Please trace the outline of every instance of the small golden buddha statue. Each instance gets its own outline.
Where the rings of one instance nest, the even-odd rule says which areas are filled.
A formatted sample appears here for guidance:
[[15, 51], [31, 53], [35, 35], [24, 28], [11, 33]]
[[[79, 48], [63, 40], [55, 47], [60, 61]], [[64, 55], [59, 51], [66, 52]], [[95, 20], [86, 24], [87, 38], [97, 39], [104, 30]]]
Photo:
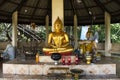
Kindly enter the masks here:
[[86, 44], [86, 51], [93, 52], [93, 49], [97, 49], [97, 47], [96, 43], [93, 39], [93, 33], [89, 27], [88, 30], [86, 34], [87, 41], [88, 41], [90, 42]]
[[49, 34], [48, 39], [48, 47], [44, 48], [43, 47], [43, 52], [48, 55], [52, 54], [53, 53], [59, 53], [64, 55], [69, 54], [71, 54], [73, 50], [73, 49], [69, 44], [69, 40], [68, 36], [63, 30], [63, 26], [62, 21], [58, 18], [60, 17], [58, 17], [54, 24], [54, 31]]
[[80, 48], [82, 49], [83, 54], [87, 54], [85, 53], [89, 54], [92, 53], [94, 49], [96, 50], [97, 49], [97, 45], [95, 41], [93, 39], [93, 34], [91, 30], [90, 29], [89, 27], [87, 32], [86, 35], [87, 40], [85, 40], [81, 42], [83, 44], [80, 44]]
[[87, 40], [80, 41], [80, 43], [81, 55], [82, 53], [85, 59], [86, 59], [86, 63], [88, 64], [92, 63], [90, 62], [93, 61], [95, 53], [96, 53], [97, 45], [95, 41], [93, 39], [93, 34], [91, 30], [90, 29], [89, 27], [88, 30], [86, 34], [86, 36]]
[[90, 43], [88, 43], [84, 46], [86, 46], [86, 51], [89, 51], [87, 52], [92, 53], [94, 49], [96, 50], [97, 49], [97, 45], [96, 45], [95, 41], [90, 41]]

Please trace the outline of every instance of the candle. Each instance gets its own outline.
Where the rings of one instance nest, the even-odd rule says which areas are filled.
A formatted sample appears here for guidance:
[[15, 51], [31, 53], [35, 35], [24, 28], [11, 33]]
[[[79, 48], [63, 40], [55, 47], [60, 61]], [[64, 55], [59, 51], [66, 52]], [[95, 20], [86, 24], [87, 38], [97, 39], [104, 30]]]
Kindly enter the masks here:
[[77, 56], [75, 56], [75, 64], [77, 65], [79, 62], [79, 60]]
[[71, 57], [68, 57], [67, 60], [67, 64], [70, 65], [71, 63]]
[[36, 57], [36, 63], [39, 63], [39, 54], [37, 52]]
[[62, 64], [65, 65], [65, 57], [62, 57]]

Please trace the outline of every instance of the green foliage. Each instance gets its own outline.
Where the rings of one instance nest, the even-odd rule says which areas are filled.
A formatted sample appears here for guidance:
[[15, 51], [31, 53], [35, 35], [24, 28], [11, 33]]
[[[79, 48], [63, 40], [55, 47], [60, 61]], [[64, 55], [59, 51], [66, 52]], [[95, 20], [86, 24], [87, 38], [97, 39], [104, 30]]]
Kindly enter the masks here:
[[115, 23], [117, 24], [111, 24], [111, 39], [113, 43], [120, 43], [120, 23]]
[[92, 28], [94, 34], [96, 31], [97, 31], [99, 35], [99, 40], [98, 41], [102, 43], [105, 42], [105, 26], [103, 25], [93, 25]]
[[12, 28], [10, 24], [5, 23], [1, 23], [0, 26], [0, 41], [2, 41], [11, 40], [10, 36], [13, 36], [11, 35], [12, 31], [10, 31]]
[[[111, 29], [111, 36], [110, 37], [112, 42], [115, 43], [120, 43], [120, 23], [115, 23], [117, 24], [112, 24], [110, 25]], [[99, 32], [99, 42], [105, 42], [105, 25], [93, 25], [92, 28], [93, 31], [94, 29], [94, 32], [97, 31]]]

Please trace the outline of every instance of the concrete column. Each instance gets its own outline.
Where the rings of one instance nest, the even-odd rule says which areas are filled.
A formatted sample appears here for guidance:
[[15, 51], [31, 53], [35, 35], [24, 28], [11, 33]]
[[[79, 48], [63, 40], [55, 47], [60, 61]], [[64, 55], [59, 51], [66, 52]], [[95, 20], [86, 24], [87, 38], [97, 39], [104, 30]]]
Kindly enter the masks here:
[[12, 44], [16, 49], [17, 45], [17, 26], [18, 22], [17, 24], [18, 20], [18, 12], [16, 10], [12, 15]]
[[47, 14], [46, 19], [46, 27], [45, 25], [46, 29], [46, 37], [45, 44], [47, 47], [48, 43], [48, 39], [49, 29], [49, 16]]
[[111, 26], [110, 28], [111, 17], [109, 13], [107, 12], [105, 12], [105, 56], [111, 56], [111, 53], [109, 51], [111, 48], [111, 41], [110, 36]]
[[64, 24], [63, 20], [64, 22], [64, 11], [63, 13], [64, 10], [63, 3], [64, 5], [63, 0], [52, 0], [52, 31], [54, 31], [54, 23], [58, 16], [62, 21], [63, 23]]
[[77, 27], [77, 17], [78, 16], [74, 15], [74, 38], [75, 44], [74, 49], [77, 49], [78, 45], [78, 40]]

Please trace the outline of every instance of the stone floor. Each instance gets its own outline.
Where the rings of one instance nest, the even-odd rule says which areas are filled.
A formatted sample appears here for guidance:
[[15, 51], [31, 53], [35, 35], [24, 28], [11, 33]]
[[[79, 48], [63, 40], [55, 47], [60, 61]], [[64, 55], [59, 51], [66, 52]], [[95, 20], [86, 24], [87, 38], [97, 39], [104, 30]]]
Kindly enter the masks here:
[[[36, 75], [32, 76], [28, 75], [17, 75], [3, 74], [2, 71], [2, 63], [7, 62], [7, 60], [0, 60], [0, 80], [74, 80], [74, 77], [72, 76], [66, 76], [61, 74], [49, 75]], [[116, 63], [117, 68], [116, 73], [116, 75], [86, 75], [88, 76], [84, 75], [80, 75], [79, 78], [83, 80], [87, 80], [85, 79], [90, 80], [97, 80], [95, 79], [104, 80], [120, 80], [120, 57], [118, 56], [116, 57], [102, 57], [101, 61], [97, 62], [97, 64], [108, 63]]]

